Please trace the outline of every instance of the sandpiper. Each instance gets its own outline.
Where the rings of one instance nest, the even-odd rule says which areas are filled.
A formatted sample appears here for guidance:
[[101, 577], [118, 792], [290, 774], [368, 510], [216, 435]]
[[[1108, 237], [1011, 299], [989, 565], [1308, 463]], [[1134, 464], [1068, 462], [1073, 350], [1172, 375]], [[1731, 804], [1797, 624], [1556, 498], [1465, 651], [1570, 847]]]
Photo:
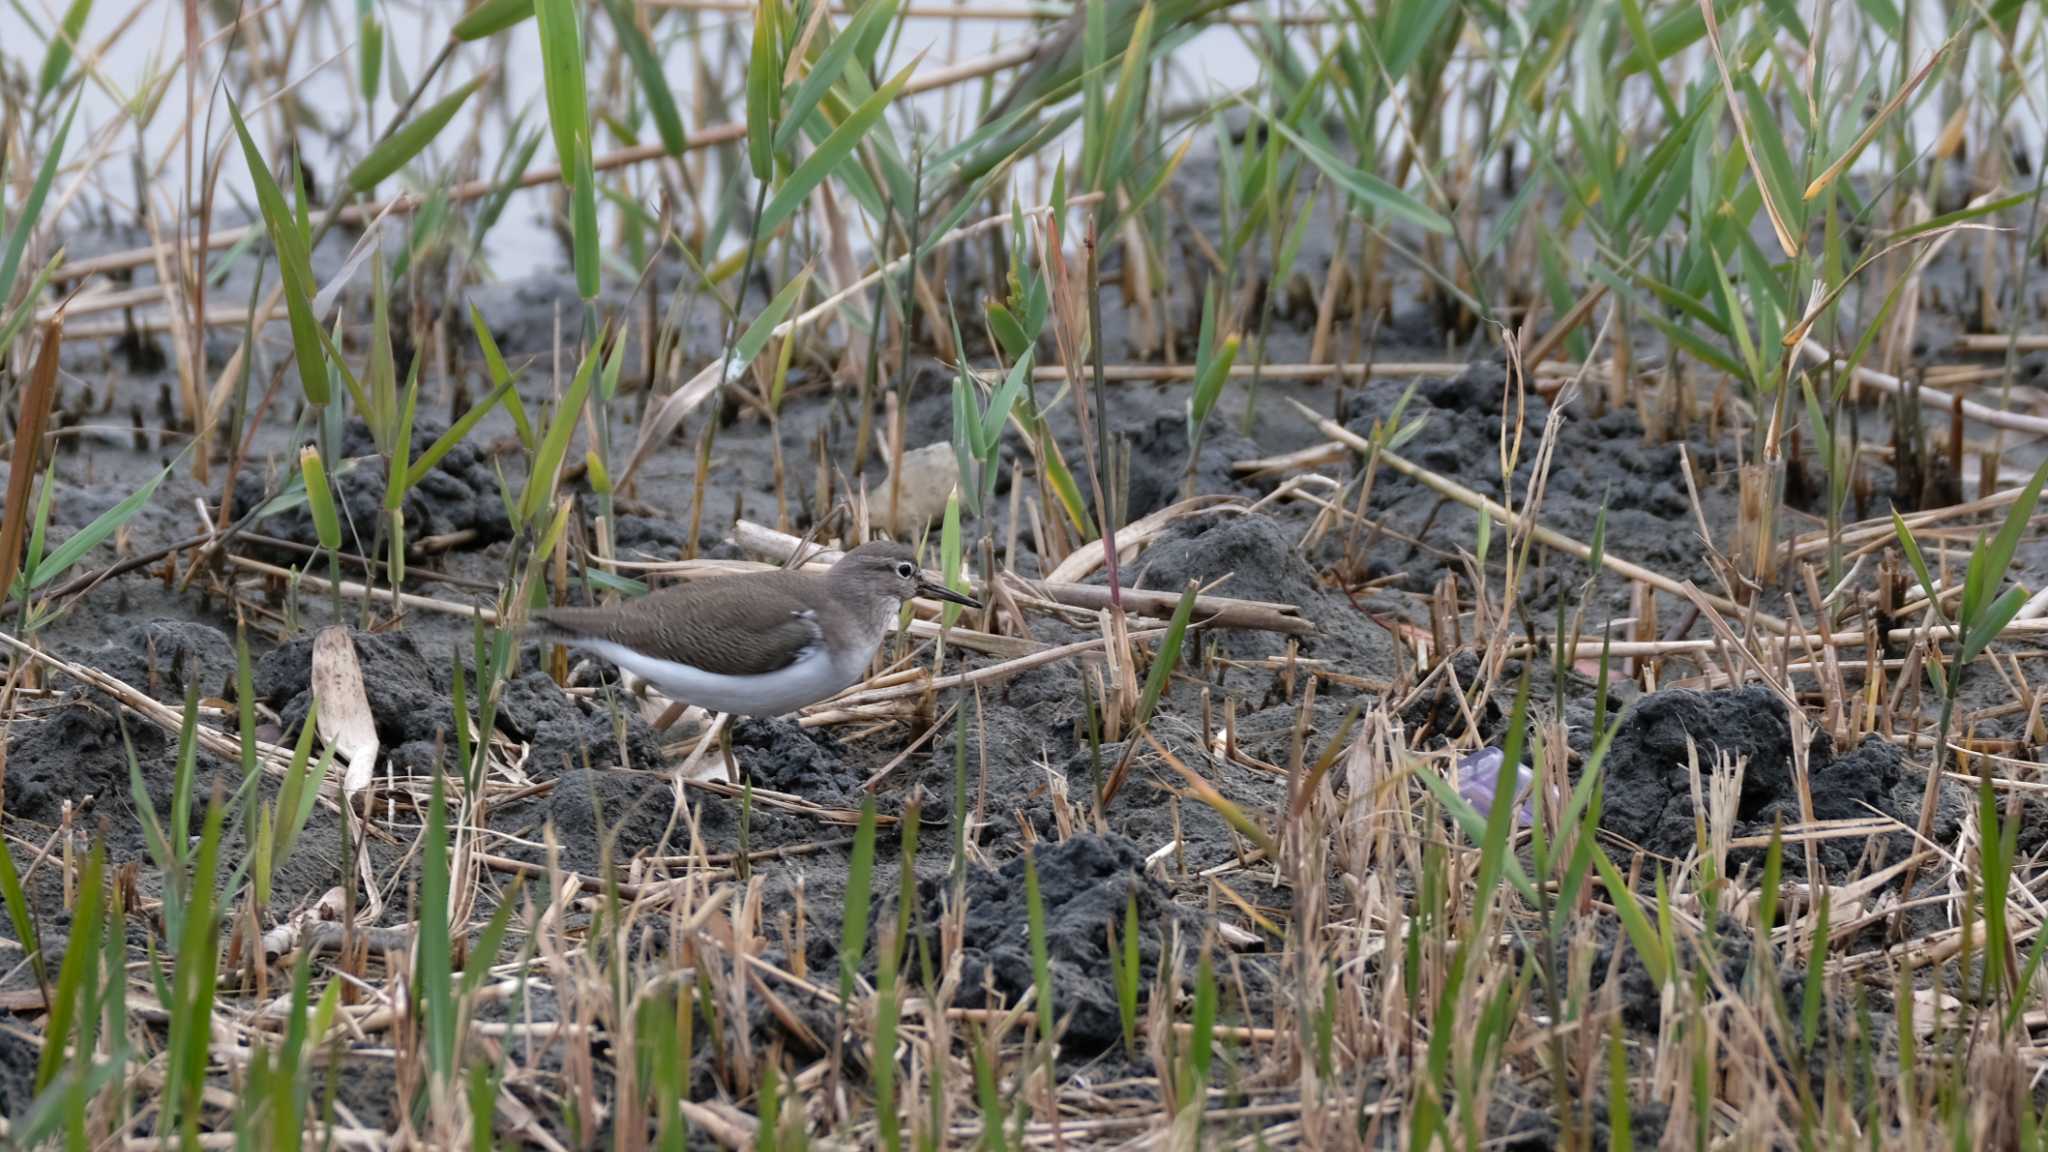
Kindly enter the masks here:
[[832, 696], [862, 680], [903, 601], [920, 596], [980, 608], [979, 602], [926, 577], [909, 546], [878, 540], [852, 549], [826, 572], [777, 571], [703, 578], [607, 607], [554, 609], [536, 614], [536, 624], [560, 642], [590, 652], [639, 677], [671, 699], [715, 711], [748, 716], [779, 716]]

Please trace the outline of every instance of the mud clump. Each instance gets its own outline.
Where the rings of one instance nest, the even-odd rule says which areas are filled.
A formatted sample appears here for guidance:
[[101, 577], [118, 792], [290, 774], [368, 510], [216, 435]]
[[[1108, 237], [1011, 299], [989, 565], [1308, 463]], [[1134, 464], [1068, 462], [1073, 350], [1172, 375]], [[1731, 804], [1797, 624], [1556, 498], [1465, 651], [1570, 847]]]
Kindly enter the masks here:
[[[1187, 465], [1187, 419], [1179, 411], [1167, 411], [1118, 430], [1131, 451], [1125, 511], [1127, 519], [1136, 519], [1178, 501], [1189, 473]], [[1205, 495], [1229, 493], [1245, 487], [1230, 470], [1234, 460], [1255, 458], [1263, 454], [1258, 443], [1225, 427], [1227, 421], [1212, 416], [1193, 467], [1193, 492]]]
[[[1346, 673], [1369, 676], [1384, 674], [1396, 666], [1390, 637], [1341, 596], [1325, 590], [1281, 523], [1263, 514], [1226, 512], [1192, 517], [1174, 523], [1147, 548], [1129, 578], [1136, 588], [1180, 593], [1191, 579], [1205, 588], [1228, 577], [1214, 592], [1225, 597], [1296, 605], [1302, 617], [1314, 623], [1315, 631], [1299, 636], [1301, 654], [1333, 661]], [[1285, 653], [1287, 637], [1278, 633], [1243, 630], [1220, 632], [1224, 651], [1236, 658], [1263, 658]]]
[[841, 803], [858, 792], [864, 782], [862, 776], [844, 762], [837, 741], [828, 735], [813, 735], [791, 718], [742, 718], [732, 725], [733, 754], [755, 785], [797, 795], [822, 804]]
[[[689, 534], [685, 523], [665, 518], [621, 514], [614, 528], [614, 550], [621, 555], [675, 559], [691, 555]], [[742, 559], [747, 558], [719, 533], [709, 529], [701, 529], [696, 540], [695, 556], [703, 558]]]
[[587, 711], [566, 693], [545, 672], [533, 667], [505, 683], [496, 714], [497, 729], [529, 745], [528, 769], [539, 776], [584, 767], [656, 768], [663, 762], [658, 737], [630, 702], [620, 702], [621, 725], [615, 721], [611, 709], [601, 704]]
[[[454, 446], [405, 494], [402, 507], [406, 532], [410, 540], [468, 531], [474, 534], [465, 546], [475, 548], [511, 537], [511, 530], [493, 467], [484, 450], [467, 438]], [[365, 548], [372, 529], [383, 517], [388, 475], [373, 437], [361, 420], [349, 422], [340, 449], [345, 458], [366, 458], [344, 472], [329, 461], [329, 470], [339, 494], [343, 520], [365, 536]], [[256, 526], [260, 533], [310, 547], [319, 542], [309, 509], [303, 505], [269, 516]], [[259, 506], [267, 496], [265, 478], [251, 471], [238, 475], [235, 491], [235, 515], [241, 516]], [[413, 427], [410, 459], [419, 459], [445, 431], [445, 425], [420, 417]]]
[[35, 1081], [41, 1049], [35, 1042], [10, 1029], [0, 1031], [0, 1115], [14, 1123], [25, 1118], [36, 1098]]
[[162, 702], [182, 703], [188, 683], [196, 684], [201, 697], [230, 697], [237, 664], [234, 647], [226, 635], [218, 629], [204, 623], [169, 620], [153, 620], [131, 626], [85, 657], [85, 662]]
[[[1693, 532], [1672, 528], [1689, 522], [1693, 511], [1685, 487], [1681, 447], [1690, 453], [1695, 473], [1702, 478], [1701, 502], [1711, 524], [1734, 522], [1733, 490], [1704, 483], [1723, 469], [1722, 453], [1704, 441], [1650, 443], [1635, 412], [1617, 409], [1593, 419], [1568, 410], [1561, 425], [1541, 511], [1542, 522], [1580, 540], [1589, 539], [1604, 505], [1609, 552], [1709, 587], [1714, 578]], [[1503, 433], [1516, 431], [1503, 408], [1504, 369], [1498, 363], [1475, 363], [1458, 378], [1418, 380], [1400, 421], [1424, 420], [1421, 431], [1399, 450], [1407, 460], [1493, 499], [1503, 498], [1500, 456]], [[1371, 515], [1387, 529], [1429, 544], [1428, 550], [1382, 537], [1369, 558], [1374, 573], [1407, 573], [1404, 588], [1429, 593], [1446, 567], [1466, 578], [1457, 550], [1471, 547], [1477, 528], [1475, 514], [1408, 476], [1383, 467], [1375, 478]], [[1554, 410], [1540, 396], [1530, 395], [1522, 421], [1523, 450], [1512, 480], [1517, 500], [1526, 493], [1535, 470], [1537, 447]], [[1370, 437], [1376, 422], [1392, 420], [1403, 390], [1379, 387], [1352, 399], [1344, 421], [1351, 432]], [[1531, 590], [1531, 610], [1548, 610], [1575, 578]], [[1617, 615], [1628, 610], [1627, 589], [1617, 581], [1607, 581]]]
[[[505, 682], [494, 721], [499, 731], [529, 745], [529, 766], [536, 775], [549, 775], [576, 767], [655, 767], [662, 761], [658, 737], [630, 705], [623, 708], [624, 744], [609, 708], [584, 709], [541, 670], [529, 668]], [[378, 736], [394, 765], [417, 772], [430, 769], [438, 754], [445, 767], [453, 749], [452, 662], [430, 660], [408, 633], [351, 633]], [[310, 709], [311, 638], [301, 638], [271, 651], [257, 665], [252, 682], [257, 697], [277, 710], [288, 731], [295, 731]], [[479, 680], [470, 675], [472, 698]]]
[[580, 769], [561, 775], [550, 794], [548, 816], [554, 826], [564, 865], [586, 875], [597, 875], [601, 862], [608, 859], [616, 866], [641, 852], [653, 850], [660, 842], [674, 809], [674, 790], [667, 777], [653, 773]]
[[[8, 727], [4, 807], [8, 816], [53, 826], [61, 821], [64, 802], [72, 802], [76, 814], [87, 796], [94, 801], [84, 818], [89, 828], [104, 816], [110, 847], [118, 851], [137, 849], [142, 845], [141, 821], [134, 809], [128, 753], [131, 745], [152, 805], [161, 813], [170, 806], [176, 751], [174, 739], [149, 722], [130, 720], [125, 735], [115, 713], [81, 700], [31, 719], [17, 720]], [[240, 774], [200, 752], [194, 775], [202, 791], [216, 775], [231, 781]]]
[[[1794, 774], [1796, 755], [1784, 702], [1765, 687], [1753, 686], [1732, 691], [1710, 692], [1672, 688], [1640, 698], [1620, 722], [1606, 760], [1602, 827], [1653, 852], [1676, 858], [1693, 850], [1696, 834], [1691, 765], [1695, 756], [1704, 779], [1720, 756], [1742, 760], [1743, 772], [1734, 830], [1736, 836], [1766, 835], [1774, 824], [1787, 825], [1804, 820]], [[1921, 784], [1906, 774], [1899, 750], [1880, 740], [1868, 740], [1839, 756], [1825, 733], [1815, 732], [1805, 752], [1814, 819], [1829, 820], [1889, 816], [1910, 827], [1919, 817]], [[1829, 840], [1817, 845], [1821, 862], [1837, 877], [1854, 868], [1866, 845], [1861, 840]], [[1942, 798], [1936, 814], [1937, 836], [1952, 834], [1961, 816], [1961, 796], [1950, 789]], [[1785, 852], [1786, 870], [1803, 874], [1804, 852]], [[1761, 863], [1761, 853], [1731, 852], [1731, 869], [1745, 862]]]
[[[1081, 1053], [1101, 1052], [1121, 1040], [1121, 1026], [1106, 929], [1113, 921], [1121, 930], [1128, 900], [1136, 893], [1143, 984], [1147, 985], [1161, 958], [1166, 923], [1177, 913], [1167, 896], [1145, 875], [1143, 853], [1129, 841], [1117, 836], [1080, 835], [1061, 843], [1040, 843], [1034, 854], [1047, 940], [1056, 1016], [1067, 1021], [1063, 1044]], [[967, 879], [966, 921], [961, 950], [963, 964], [959, 1004], [970, 1007], [988, 1007], [984, 989], [989, 986], [1005, 1004], [1014, 1004], [1034, 985], [1024, 856], [993, 870], [979, 870]], [[925, 879], [918, 887], [923, 924], [939, 923], [951, 887], [942, 880]]]

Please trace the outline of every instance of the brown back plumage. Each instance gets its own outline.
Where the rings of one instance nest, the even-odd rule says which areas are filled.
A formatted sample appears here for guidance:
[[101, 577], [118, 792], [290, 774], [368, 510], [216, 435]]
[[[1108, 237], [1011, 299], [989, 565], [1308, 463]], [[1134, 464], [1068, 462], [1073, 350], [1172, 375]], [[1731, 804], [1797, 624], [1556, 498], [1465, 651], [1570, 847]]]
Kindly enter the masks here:
[[[775, 571], [703, 577], [656, 591], [639, 599], [607, 607], [550, 609], [536, 614], [536, 624], [566, 639], [602, 639], [656, 658], [686, 664], [717, 674], [738, 676], [763, 675], [785, 668], [809, 647], [879, 634], [887, 625], [883, 615], [888, 602], [909, 599], [916, 587], [914, 552], [901, 545], [873, 542], [850, 551], [828, 572]], [[902, 574], [908, 562], [912, 575]]]

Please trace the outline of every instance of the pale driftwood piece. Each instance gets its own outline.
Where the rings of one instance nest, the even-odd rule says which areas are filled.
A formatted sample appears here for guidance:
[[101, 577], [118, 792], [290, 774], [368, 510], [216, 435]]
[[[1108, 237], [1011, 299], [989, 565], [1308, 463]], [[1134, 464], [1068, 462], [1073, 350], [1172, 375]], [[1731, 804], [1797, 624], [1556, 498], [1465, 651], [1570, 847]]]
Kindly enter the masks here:
[[[1187, 517], [1225, 510], [1242, 512], [1242, 505], [1233, 496], [1205, 495], [1185, 499], [1118, 528], [1116, 534], [1119, 553], [1132, 552], [1148, 543], [1174, 521]], [[1106, 564], [1105, 545], [1101, 539], [1082, 544], [1067, 556], [1043, 579], [1049, 584], [1067, 584], [1080, 582]]]
[[[1989, 427], [2048, 436], [2048, 418], [1998, 409], [1931, 387], [1914, 388], [1921, 407], [1946, 413], [1959, 410], [1964, 417]], [[1890, 395], [1904, 395], [1908, 390], [1906, 383], [1896, 376], [1859, 365], [1855, 370], [1856, 382]], [[1843, 359], [1809, 336], [1799, 344], [1800, 359], [1813, 364], [1837, 363]]]
[[[344, 627], [332, 624], [316, 634], [310, 660], [315, 725], [322, 741], [342, 757], [347, 765], [342, 784], [341, 818], [345, 821], [358, 819], [354, 799], [373, 783], [380, 746], [352, 638]], [[357, 927], [367, 927], [381, 917], [383, 908], [381, 889], [364, 846], [364, 838], [359, 834], [353, 838], [357, 869], [367, 901], [357, 911]]]

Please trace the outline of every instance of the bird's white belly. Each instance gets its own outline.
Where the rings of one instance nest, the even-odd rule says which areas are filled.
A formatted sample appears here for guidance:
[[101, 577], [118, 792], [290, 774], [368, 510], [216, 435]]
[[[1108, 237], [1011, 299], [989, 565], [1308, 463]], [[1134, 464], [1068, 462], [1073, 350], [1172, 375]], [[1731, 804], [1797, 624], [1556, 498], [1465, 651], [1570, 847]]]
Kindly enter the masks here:
[[861, 680], [873, 652], [858, 653], [859, 659], [835, 662], [824, 645], [813, 645], [790, 664], [774, 672], [757, 675], [725, 675], [650, 656], [610, 641], [586, 638], [575, 640], [573, 645], [601, 657], [647, 682], [666, 697], [711, 711], [753, 716], [779, 716], [831, 696]]

